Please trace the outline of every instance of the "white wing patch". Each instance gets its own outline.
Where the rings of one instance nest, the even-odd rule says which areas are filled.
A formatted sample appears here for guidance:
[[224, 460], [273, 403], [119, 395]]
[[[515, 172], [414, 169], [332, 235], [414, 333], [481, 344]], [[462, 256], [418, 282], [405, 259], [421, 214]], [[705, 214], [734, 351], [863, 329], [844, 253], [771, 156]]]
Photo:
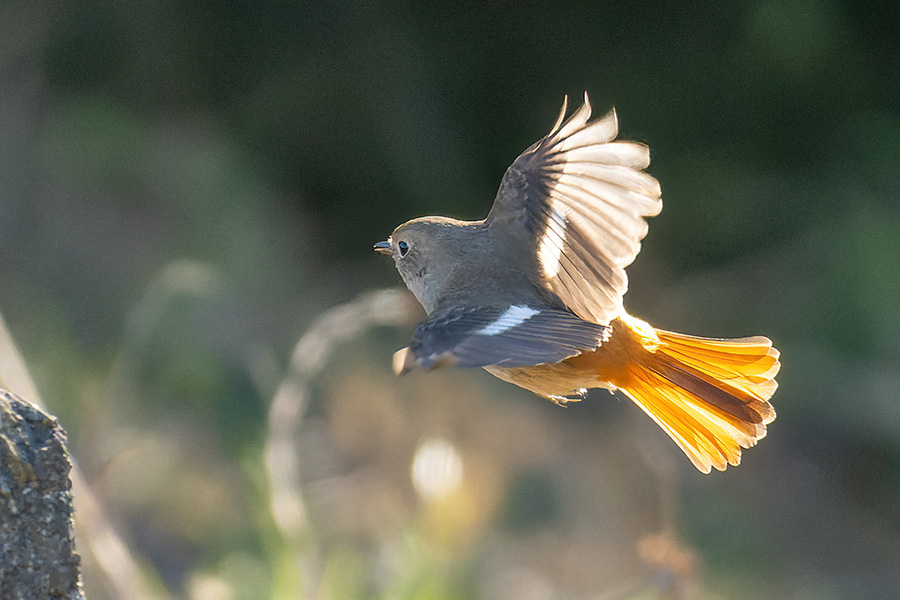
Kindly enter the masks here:
[[474, 333], [481, 335], [491, 336], [500, 334], [524, 322], [540, 311], [527, 306], [517, 305], [512, 305], [494, 321]]
[[557, 275], [561, 266], [560, 261], [566, 238], [566, 219], [565, 206], [560, 202], [554, 199], [546, 228], [539, 245], [538, 257], [546, 278], [552, 278]]

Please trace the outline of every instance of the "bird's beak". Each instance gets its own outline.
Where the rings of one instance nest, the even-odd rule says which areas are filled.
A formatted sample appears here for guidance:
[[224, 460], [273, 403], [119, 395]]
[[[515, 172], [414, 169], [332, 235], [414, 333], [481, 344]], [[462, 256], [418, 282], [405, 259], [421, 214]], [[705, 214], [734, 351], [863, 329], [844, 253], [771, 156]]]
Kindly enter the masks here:
[[393, 254], [392, 246], [390, 240], [385, 241], [380, 241], [375, 244], [373, 249], [377, 252], [382, 254], [389, 255], [389, 256]]

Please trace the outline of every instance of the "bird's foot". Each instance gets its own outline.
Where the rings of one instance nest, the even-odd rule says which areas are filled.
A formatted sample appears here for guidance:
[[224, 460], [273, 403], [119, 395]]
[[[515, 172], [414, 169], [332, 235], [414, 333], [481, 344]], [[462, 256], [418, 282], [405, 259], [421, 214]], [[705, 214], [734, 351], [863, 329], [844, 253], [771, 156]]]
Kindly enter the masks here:
[[588, 390], [585, 388], [581, 388], [566, 396], [552, 395], [547, 397], [557, 405], [564, 407], [571, 402], [579, 402], [585, 399]]

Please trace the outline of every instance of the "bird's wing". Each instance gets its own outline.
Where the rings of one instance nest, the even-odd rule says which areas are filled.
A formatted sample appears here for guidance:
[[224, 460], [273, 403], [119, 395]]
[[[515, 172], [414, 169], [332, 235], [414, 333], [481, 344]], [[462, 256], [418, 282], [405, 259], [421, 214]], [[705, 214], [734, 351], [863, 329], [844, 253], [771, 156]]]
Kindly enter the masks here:
[[539, 271], [536, 278], [561, 299], [568, 308], [582, 318], [600, 324], [607, 324], [621, 309], [621, 298], [628, 286], [624, 268], [632, 262], [640, 250], [640, 242], [647, 232], [645, 217], [658, 215], [662, 207], [659, 183], [643, 171], [649, 164], [649, 148], [641, 143], [614, 141], [618, 131], [616, 114], [613, 110], [601, 119], [590, 121], [591, 107], [586, 93], [584, 104], [564, 122], [566, 103], [550, 133], [519, 156], [506, 172], [486, 223], [499, 234], [526, 241], [530, 251], [536, 254]]
[[416, 330], [410, 347], [400, 351], [395, 358], [395, 370], [401, 373], [415, 367], [433, 368], [446, 366], [475, 367], [494, 365], [520, 367], [557, 362], [599, 346], [606, 331], [606, 327], [585, 321], [564, 310], [518, 304], [494, 307], [438, 307]]

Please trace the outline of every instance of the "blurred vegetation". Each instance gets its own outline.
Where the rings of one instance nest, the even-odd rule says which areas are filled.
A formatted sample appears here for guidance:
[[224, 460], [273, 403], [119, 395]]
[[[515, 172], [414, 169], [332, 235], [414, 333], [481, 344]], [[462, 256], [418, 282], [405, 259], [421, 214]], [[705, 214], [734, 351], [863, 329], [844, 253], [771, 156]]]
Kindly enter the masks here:
[[[699, 3], [500, 3], [429, 6], [397, 1], [328, 2], [7, 0], [0, 7], [0, 308], [50, 410], [59, 415], [86, 480], [143, 571], [150, 596], [214, 600], [273, 598], [545, 599], [554, 598], [888, 598], [900, 588], [900, 61], [898, 6], [820, 0]], [[769, 335], [784, 354], [776, 421], [739, 468], [702, 477], [639, 410], [600, 391], [564, 411], [480, 372], [443, 372], [396, 378], [390, 373], [390, 352], [406, 344], [415, 315], [388, 327], [362, 319], [305, 378], [290, 461], [299, 477], [294, 531], [275, 516], [265, 457], [272, 398], [298, 372], [289, 359], [296, 343], [326, 310], [400, 281], [390, 264], [370, 252], [401, 221], [427, 213], [477, 219], [486, 214], [503, 171], [521, 151], [549, 129], [565, 93], [576, 99], [587, 89], [598, 112], [617, 107], [623, 137], [649, 143], [666, 204], [630, 274], [629, 310], [659, 326], [704, 335]], [[82, 541], [89, 598], [116, 598], [118, 589]]]

